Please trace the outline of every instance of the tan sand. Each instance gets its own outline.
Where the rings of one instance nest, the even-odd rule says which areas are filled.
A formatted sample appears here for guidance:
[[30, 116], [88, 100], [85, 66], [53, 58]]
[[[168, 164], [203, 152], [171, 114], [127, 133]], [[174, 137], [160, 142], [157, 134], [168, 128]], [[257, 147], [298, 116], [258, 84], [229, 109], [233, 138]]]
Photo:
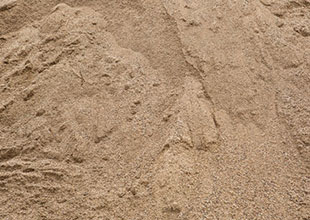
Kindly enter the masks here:
[[115, 0], [44, 0], [0, 0], [0, 220], [128, 220], [161, 219], [174, 220], [253, 219], [310, 220], [310, 0], [304, 0]]

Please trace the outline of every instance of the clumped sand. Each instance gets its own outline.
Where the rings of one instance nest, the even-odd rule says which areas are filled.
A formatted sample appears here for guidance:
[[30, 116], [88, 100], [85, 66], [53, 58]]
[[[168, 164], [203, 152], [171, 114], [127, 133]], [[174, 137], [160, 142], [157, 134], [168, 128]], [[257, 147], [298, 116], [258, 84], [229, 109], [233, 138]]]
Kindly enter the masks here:
[[48, 0], [44, 1], [26, 0], [0, 0], [0, 219], [11, 220], [126, 220], [163, 219], [172, 220], [255, 219], [310, 220], [310, 0], [211, 0], [80, 0]]

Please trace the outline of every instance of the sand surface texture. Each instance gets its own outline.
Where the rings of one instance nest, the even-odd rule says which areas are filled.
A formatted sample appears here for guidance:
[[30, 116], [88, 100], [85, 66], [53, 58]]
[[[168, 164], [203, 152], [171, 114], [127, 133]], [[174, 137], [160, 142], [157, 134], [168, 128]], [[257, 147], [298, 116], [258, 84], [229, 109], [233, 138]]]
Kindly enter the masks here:
[[89, 0], [0, 0], [0, 220], [181, 220], [255, 220], [310, 220], [310, 0]]

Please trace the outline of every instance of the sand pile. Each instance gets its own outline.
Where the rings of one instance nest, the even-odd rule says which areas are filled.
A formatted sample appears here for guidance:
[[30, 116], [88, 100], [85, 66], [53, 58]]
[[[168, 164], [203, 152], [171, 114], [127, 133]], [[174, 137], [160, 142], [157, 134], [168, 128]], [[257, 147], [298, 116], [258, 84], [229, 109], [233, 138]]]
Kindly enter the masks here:
[[0, 6], [0, 219], [60, 219], [185, 219], [310, 219], [310, 70], [310, 2], [306, 0], [288, 1], [266, 0], [238, 1], [136, 0], [132, 1], [120, 0], [63, 1], [1, 0]]

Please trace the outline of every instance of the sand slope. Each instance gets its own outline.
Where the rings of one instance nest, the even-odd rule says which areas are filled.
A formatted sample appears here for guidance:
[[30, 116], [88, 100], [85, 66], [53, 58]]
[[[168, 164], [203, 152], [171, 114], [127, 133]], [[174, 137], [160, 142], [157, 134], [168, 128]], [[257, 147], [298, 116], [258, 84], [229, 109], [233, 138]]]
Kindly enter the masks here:
[[310, 43], [310, 2], [306, 0], [287, 1], [267, 0], [238, 1], [168, 0], [64, 1], [4, 0], [0, 5], [0, 219], [16, 220], [21, 219], [184, 219], [295, 219], [306, 220], [310, 218]]

